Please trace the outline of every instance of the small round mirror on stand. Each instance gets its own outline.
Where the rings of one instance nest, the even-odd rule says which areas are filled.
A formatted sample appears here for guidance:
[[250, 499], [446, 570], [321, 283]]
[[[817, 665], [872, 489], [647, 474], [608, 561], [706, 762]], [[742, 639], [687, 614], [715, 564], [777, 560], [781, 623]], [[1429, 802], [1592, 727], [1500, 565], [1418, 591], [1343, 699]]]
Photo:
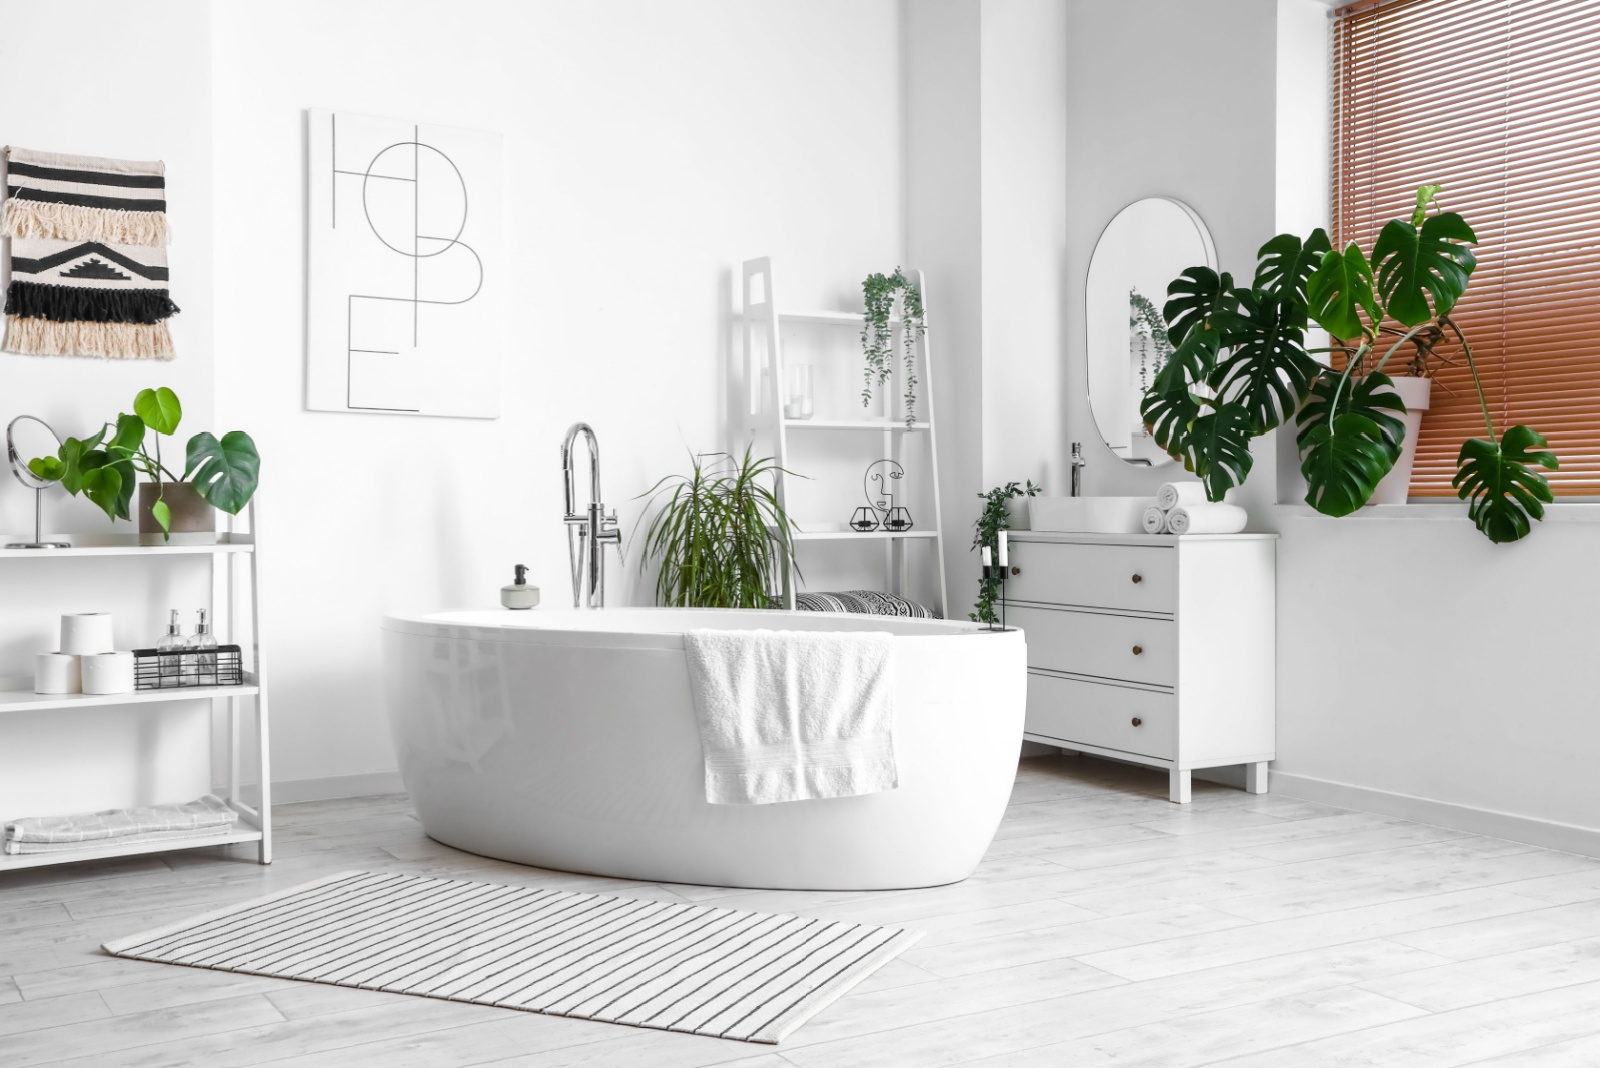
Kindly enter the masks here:
[[1156, 467], [1173, 461], [1146, 432], [1139, 409], [1141, 398], [1172, 351], [1161, 310], [1166, 301], [1168, 284], [1191, 266], [1217, 266], [1214, 244], [1203, 222], [1189, 206], [1169, 197], [1139, 199], [1121, 210], [1105, 228], [1095, 248], [1088, 271], [1085, 312], [1088, 397], [1095, 424], [1109, 449], [1127, 463]]
[[[42, 497], [44, 490], [56, 483], [39, 477], [30, 472], [18, 446], [19, 424], [32, 423], [43, 429], [42, 435], [38, 430], [22, 430], [23, 435], [37, 440], [39, 447], [22, 449], [32, 455], [43, 455], [59, 450], [61, 441], [48, 424], [34, 416], [22, 415], [16, 417], [7, 425], [6, 438], [8, 461], [15, 477], [26, 487], [35, 491], [35, 536], [32, 542], [8, 543], [6, 549], [46, 549], [69, 548], [71, 543], [60, 541], [45, 542], [42, 537]], [[45, 434], [54, 445], [45, 443]]]

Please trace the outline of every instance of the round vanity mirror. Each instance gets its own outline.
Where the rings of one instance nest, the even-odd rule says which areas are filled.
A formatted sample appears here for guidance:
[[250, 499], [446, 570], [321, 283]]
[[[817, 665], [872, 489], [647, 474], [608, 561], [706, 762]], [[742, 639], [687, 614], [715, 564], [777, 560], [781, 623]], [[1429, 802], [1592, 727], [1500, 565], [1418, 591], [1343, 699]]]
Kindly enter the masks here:
[[1161, 312], [1168, 284], [1192, 265], [1217, 266], [1213, 242], [1203, 222], [1190, 207], [1169, 197], [1141, 199], [1122, 209], [1105, 228], [1094, 250], [1088, 273], [1085, 310], [1088, 393], [1091, 411], [1101, 436], [1113, 453], [1129, 463], [1154, 466], [1172, 462], [1146, 432], [1139, 409], [1142, 396], [1172, 351]]

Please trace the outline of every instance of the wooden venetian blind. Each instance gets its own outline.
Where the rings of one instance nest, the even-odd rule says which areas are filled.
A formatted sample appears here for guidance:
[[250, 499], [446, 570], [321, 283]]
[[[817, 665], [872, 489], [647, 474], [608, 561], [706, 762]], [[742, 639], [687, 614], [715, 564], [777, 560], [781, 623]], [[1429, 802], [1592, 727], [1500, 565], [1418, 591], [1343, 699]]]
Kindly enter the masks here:
[[[1496, 431], [1523, 422], [1546, 434], [1561, 463], [1549, 477], [1556, 495], [1600, 495], [1600, 3], [1595, 0], [1395, 0], [1351, 5], [1335, 12], [1333, 35], [1333, 227], [1336, 244], [1357, 241], [1368, 250], [1384, 221], [1409, 214], [1417, 185], [1442, 183], [1441, 207], [1461, 213], [1477, 233], [1478, 266], [1454, 317], [1469, 338], [1485, 383]], [[1484, 434], [1482, 415], [1464, 360], [1437, 372], [1429, 411], [1424, 415], [1411, 491], [1415, 496], [1454, 496], [1450, 485], [1461, 440]]]

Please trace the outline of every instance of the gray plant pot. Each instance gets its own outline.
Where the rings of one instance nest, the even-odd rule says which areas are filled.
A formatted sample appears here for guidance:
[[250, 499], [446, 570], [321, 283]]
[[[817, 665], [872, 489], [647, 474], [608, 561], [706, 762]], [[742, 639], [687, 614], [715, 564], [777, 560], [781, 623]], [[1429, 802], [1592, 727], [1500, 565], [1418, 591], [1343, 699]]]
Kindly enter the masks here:
[[[140, 483], [138, 497], [138, 519], [141, 544], [194, 544], [214, 541], [216, 536], [216, 513], [214, 508], [198, 494], [193, 484], [166, 482], [158, 495], [158, 487], [152, 483]], [[170, 541], [165, 541], [160, 525], [150, 511], [157, 499], [164, 500], [170, 511]]]

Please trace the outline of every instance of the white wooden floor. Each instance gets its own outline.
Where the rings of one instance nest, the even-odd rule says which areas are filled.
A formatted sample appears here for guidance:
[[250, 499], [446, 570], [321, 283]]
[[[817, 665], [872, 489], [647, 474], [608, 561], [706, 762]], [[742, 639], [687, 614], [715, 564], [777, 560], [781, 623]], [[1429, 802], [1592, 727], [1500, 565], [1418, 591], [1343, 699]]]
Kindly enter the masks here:
[[[0, 874], [0, 1065], [163, 1065], [418, 1068], [571, 1066], [793, 1068], [1116, 1066], [1535, 1068], [1600, 1065], [1600, 860], [1197, 782], [1192, 806], [1166, 803], [1166, 775], [1084, 758], [1025, 760], [1000, 835], [973, 879], [942, 889], [871, 893], [760, 892], [630, 883], [523, 868], [462, 854], [427, 840], [398, 796], [280, 807], [278, 861], [264, 870], [240, 847]], [[347, 868], [390, 869], [832, 916], [925, 928], [928, 937], [775, 1048], [466, 1005], [106, 958], [99, 942]]]

